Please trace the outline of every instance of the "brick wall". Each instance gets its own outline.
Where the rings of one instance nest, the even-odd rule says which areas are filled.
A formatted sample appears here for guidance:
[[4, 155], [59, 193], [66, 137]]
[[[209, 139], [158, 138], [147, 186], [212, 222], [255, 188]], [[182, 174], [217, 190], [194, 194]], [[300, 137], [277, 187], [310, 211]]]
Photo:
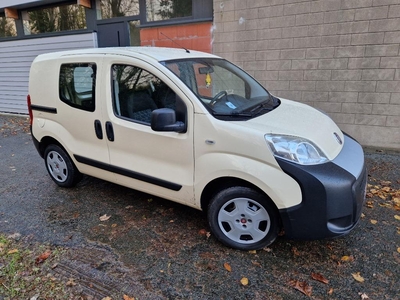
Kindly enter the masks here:
[[204, 23], [200, 23], [166, 26], [162, 27], [142, 28], [140, 31], [140, 38], [142, 46], [171, 47], [174, 48], [179, 48], [179, 46], [189, 49], [211, 53], [212, 36], [211, 34], [212, 22], [206, 22]]
[[256, 78], [275, 95], [303, 102], [326, 111], [339, 125], [342, 129], [353, 136], [366, 146], [380, 147], [400, 150], [400, 57], [399, 53], [400, 35], [400, 0], [240, 0], [214, 1], [213, 53], [224, 57], [238, 64]]

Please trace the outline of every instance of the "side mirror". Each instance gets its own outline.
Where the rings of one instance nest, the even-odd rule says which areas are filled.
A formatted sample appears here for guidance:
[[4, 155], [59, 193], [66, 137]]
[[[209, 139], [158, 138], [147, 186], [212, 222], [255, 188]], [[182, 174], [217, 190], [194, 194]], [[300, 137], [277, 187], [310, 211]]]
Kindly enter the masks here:
[[157, 131], [172, 131], [180, 133], [182, 133], [186, 132], [186, 127], [185, 123], [180, 121], [176, 121], [176, 116], [175, 111], [169, 108], [161, 108], [153, 111], [152, 113], [151, 126], [152, 130]]

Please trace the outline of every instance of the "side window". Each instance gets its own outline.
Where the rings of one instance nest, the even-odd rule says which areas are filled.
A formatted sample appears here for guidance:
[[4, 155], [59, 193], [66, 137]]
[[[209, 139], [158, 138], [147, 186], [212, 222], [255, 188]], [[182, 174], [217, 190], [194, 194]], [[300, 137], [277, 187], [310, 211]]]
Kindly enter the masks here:
[[59, 84], [59, 98], [65, 103], [75, 108], [93, 112], [95, 109], [95, 91], [96, 69], [96, 65], [93, 63], [75, 63], [73, 64], [62, 64], [60, 69]]
[[182, 109], [183, 105], [182, 101], [177, 101], [177, 95], [170, 87], [157, 77], [143, 69], [128, 65], [112, 65], [112, 75], [113, 81], [112, 83], [114, 112], [118, 116], [130, 119], [137, 122], [150, 125], [152, 111], [159, 108], [169, 108], [177, 111], [177, 119], [182, 118], [183, 113], [186, 109]]

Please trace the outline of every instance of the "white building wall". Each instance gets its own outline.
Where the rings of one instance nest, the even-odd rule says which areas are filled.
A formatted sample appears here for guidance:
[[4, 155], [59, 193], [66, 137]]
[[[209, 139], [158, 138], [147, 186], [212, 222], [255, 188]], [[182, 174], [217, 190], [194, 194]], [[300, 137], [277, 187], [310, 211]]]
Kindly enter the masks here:
[[88, 33], [84, 34], [77, 34], [64, 36], [38, 38], [4, 42], [0, 42], [0, 112], [27, 114], [27, 108], [26, 99], [28, 92], [29, 71], [31, 64], [35, 57], [40, 54], [51, 52], [66, 50], [88, 48], [93, 48], [97, 47], [97, 37], [96, 33]]

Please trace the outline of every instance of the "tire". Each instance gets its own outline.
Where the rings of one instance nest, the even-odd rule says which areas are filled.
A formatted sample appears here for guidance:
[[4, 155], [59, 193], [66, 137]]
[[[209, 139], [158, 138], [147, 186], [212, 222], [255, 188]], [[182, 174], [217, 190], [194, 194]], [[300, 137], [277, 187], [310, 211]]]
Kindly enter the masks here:
[[208, 220], [211, 231], [218, 240], [230, 247], [241, 250], [256, 250], [261, 249], [273, 243], [278, 235], [280, 228], [280, 217], [277, 209], [267, 197], [250, 188], [238, 186], [225, 189], [215, 194], [210, 203], [208, 209]]
[[82, 174], [78, 170], [66, 152], [62, 148], [57, 145], [51, 144], [46, 148], [45, 152], [44, 157], [46, 168], [50, 176], [55, 183], [61, 187], [72, 187], [76, 185], [82, 178]]

